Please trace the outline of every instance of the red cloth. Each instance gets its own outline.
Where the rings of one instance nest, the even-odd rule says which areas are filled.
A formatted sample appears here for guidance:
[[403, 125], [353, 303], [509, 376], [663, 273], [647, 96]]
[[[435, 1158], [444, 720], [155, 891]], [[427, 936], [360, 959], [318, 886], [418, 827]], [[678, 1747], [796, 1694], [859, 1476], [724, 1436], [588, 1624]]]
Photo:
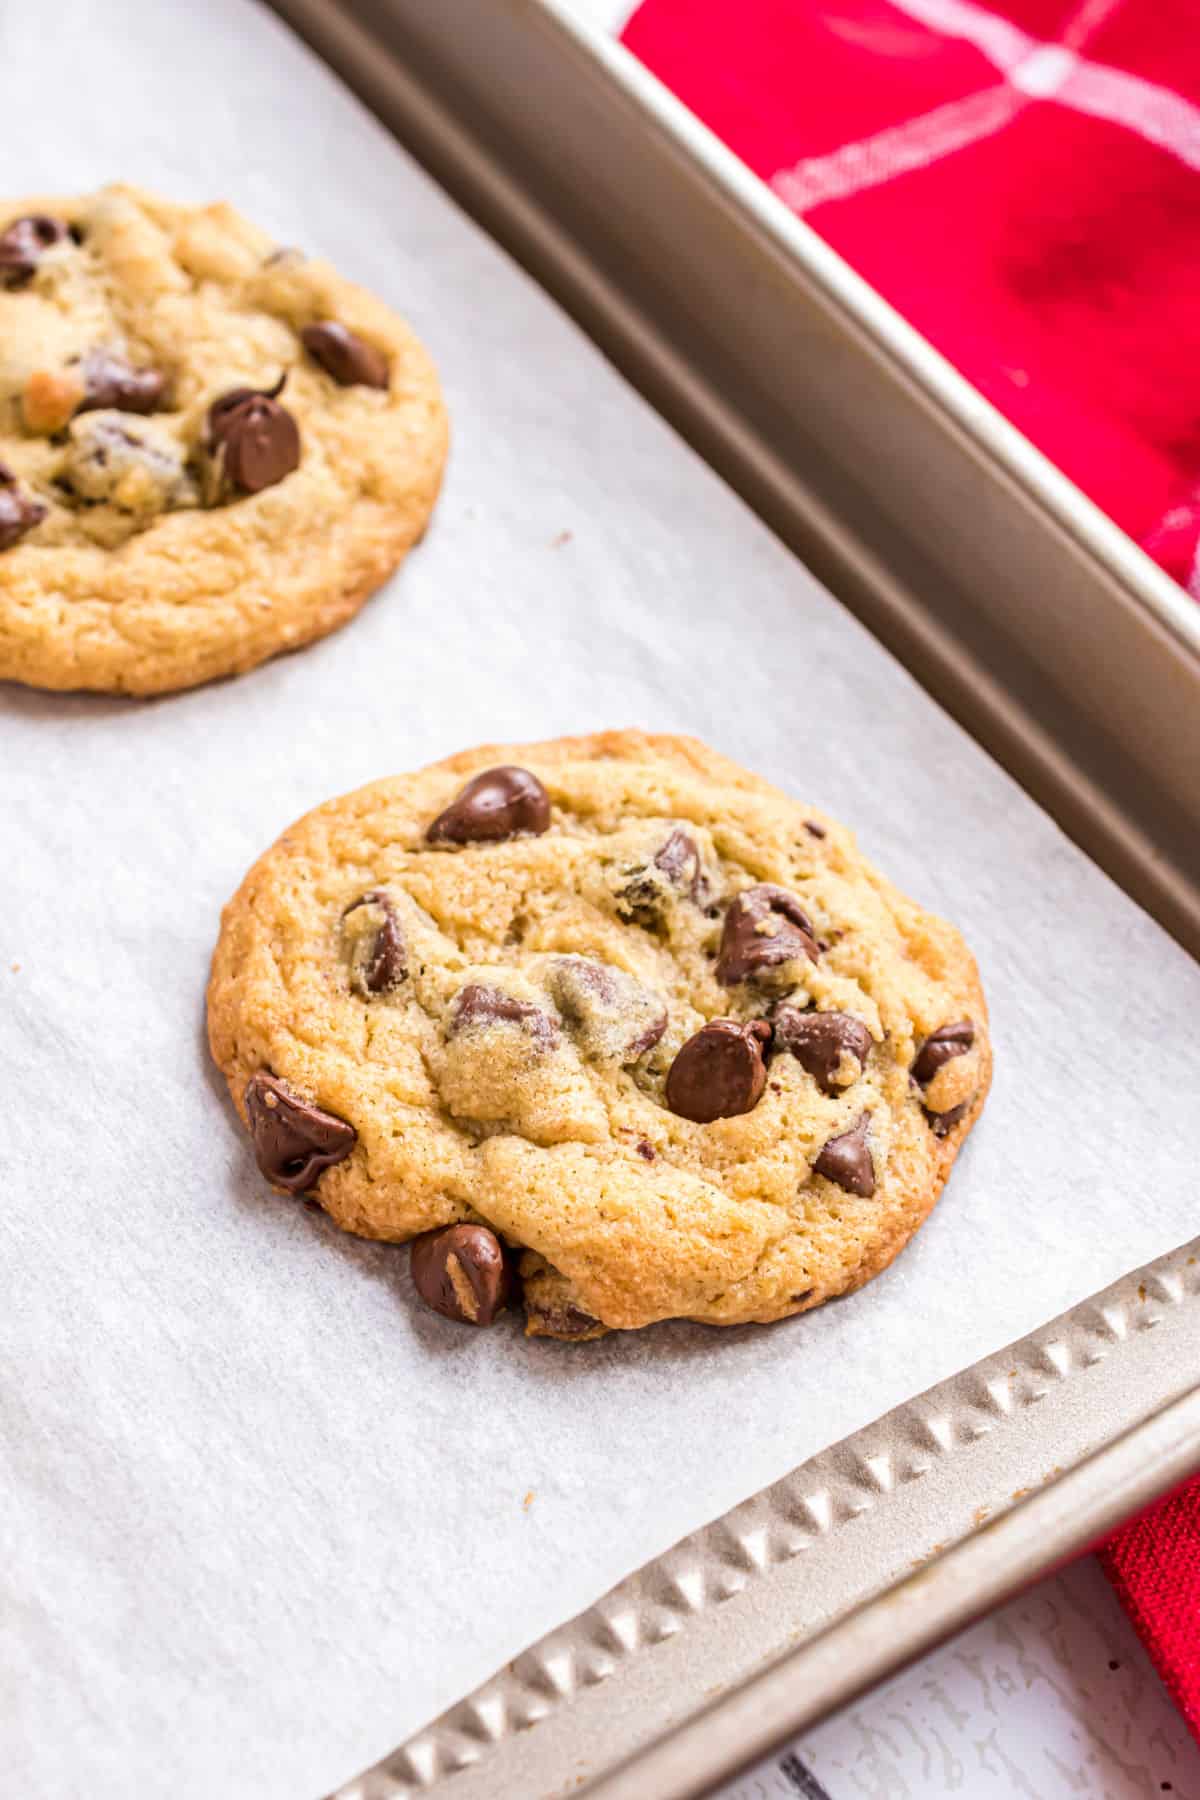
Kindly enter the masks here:
[[1114, 1536], [1100, 1551], [1102, 1564], [1194, 1736], [1200, 1741], [1200, 1484], [1190, 1484]]
[[1176, 578], [1200, 595], [1200, 10], [1194, 0], [870, 0], [645, 0], [624, 32], [628, 46], [984, 393]]
[[[1200, 586], [1200, 0], [837, 0], [644, 0], [624, 34], [630, 48], [1008, 416], [1198, 599]], [[1110, 1576], [1193, 1731], [1200, 1737], [1200, 1482], [1113, 1538], [1102, 1554]]]

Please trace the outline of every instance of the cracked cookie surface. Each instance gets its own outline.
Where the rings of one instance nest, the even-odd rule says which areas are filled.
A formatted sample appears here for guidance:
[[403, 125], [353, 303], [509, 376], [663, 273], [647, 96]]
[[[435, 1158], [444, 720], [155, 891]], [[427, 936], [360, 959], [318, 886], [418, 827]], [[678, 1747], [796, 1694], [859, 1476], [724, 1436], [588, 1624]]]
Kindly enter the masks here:
[[431, 362], [402, 319], [323, 262], [277, 245], [227, 205], [177, 206], [129, 187], [113, 186], [81, 199], [45, 198], [0, 204], [0, 677], [48, 688], [155, 693], [250, 669], [270, 656], [320, 637], [351, 618], [420, 537], [436, 497], [446, 450], [446, 418]]
[[907, 900], [863, 859], [849, 831], [691, 739], [615, 732], [526, 746], [481, 748], [339, 798], [297, 822], [255, 865], [224, 912], [208, 995], [210, 1044], [267, 1177], [286, 1192], [311, 1192], [340, 1227], [374, 1239], [421, 1240], [413, 1280], [431, 1306], [474, 1323], [489, 1322], [513, 1284], [522, 1288], [530, 1332], [579, 1339], [679, 1316], [723, 1325], [776, 1320], [859, 1286], [886, 1266], [927, 1216], [983, 1103], [992, 1070], [986, 1008], [974, 961], [956, 929]]

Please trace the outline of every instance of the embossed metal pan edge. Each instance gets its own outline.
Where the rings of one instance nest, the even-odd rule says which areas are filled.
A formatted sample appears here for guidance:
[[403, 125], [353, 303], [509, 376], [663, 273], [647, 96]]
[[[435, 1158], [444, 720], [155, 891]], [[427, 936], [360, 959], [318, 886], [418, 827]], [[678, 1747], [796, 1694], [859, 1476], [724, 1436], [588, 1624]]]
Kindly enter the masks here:
[[[575, 314], [611, 357], [924, 683], [1110, 873], [1195, 952], [1200, 950], [1200, 615], [1173, 585], [622, 51], [572, 23], [548, 0], [279, 0], [275, 4], [465, 205]], [[1160, 1411], [1189, 1391], [1200, 1368], [1199, 1246], [1185, 1247], [833, 1448], [634, 1574], [342, 1792], [343, 1800], [575, 1794], [589, 1781], [605, 1796], [695, 1794], [968, 1617], [972, 1603], [996, 1599], [1198, 1460], [1194, 1418]], [[1022, 1496], [1073, 1470], [1042, 1508]]]
[[550, 1634], [337, 1795], [335, 1800], [414, 1800], [431, 1792], [448, 1800], [534, 1800], [591, 1791], [607, 1800], [674, 1800], [703, 1793], [1090, 1542], [1200, 1465], [1200, 1239], [1148, 1266], [816, 1456], [628, 1577], [588, 1610]]

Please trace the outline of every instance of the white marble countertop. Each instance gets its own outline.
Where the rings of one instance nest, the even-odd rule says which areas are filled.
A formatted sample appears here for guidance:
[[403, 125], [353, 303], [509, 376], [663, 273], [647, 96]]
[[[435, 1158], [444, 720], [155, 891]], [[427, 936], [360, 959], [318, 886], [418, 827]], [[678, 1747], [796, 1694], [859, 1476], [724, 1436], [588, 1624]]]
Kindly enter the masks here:
[[[718, 1800], [859, 1800], [892, 1800], [953, 1794], [981, 1800], [1021, 1795], [1026, 1800], [1146, 1800], [1162, 1794], [1176, 1800], [1200, 1800], [1200, 1754], [1093, 1557], [1087, 1558], [1032, 1589], [723, 1791]], [[564, 0], [576, 14], [599, 28], [616, 33], [635, 9], [630, 0]]]
[[1030, 1800], [1111, 1800], [1200, 1800], [1200, 1752], [1154, 1671], [1095, 1559], [1089, 1557], [1041, 1583], [721, 1792], [718, 1800], [823, 1800], [905, 1800], [952, 1794], [986, 1800], [1020, 1795]]

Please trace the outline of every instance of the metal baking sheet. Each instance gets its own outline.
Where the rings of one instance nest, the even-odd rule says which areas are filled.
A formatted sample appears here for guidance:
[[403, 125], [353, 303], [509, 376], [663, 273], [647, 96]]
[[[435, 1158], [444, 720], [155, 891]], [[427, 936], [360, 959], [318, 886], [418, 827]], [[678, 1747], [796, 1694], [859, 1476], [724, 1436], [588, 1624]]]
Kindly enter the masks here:
[[[678, 1544], [540, 1642], [338, 1794], [334, 1800], [412, 1800], [433, 1791], [451, 1800], [583, 1792], [602, 1800], [684, 1800], [701, 1795], [1004, 1599], [1056, 1562], [1078, 1553], [1200, 1466], [1200, 1243], [1199, 1239], [875, 1422]], [[1044, 1463], [1049, 1434], [1057, 1461]]]
[[[277, 22], [245, 0], [215, 0], [201, 15], [124, 0], [103, 13], [78, 0], [59, 10], [55, 81], [78, 98], [50, 139], [41, 130], [45, 35], [35, 19], [6, 18], [1, 79], [13, 142], [38, 146], [36, 165], [9, 170], [13, 191], [71, 190], [119, 173], [185, 196], [228, 195], [290, 242], [325, 251], [407, 312], [442, 364], [457, 435], [448, 488], [430, 537], [392, 588], [337, 637], [238, 681], [151, 704], [0, 693], [6, 859], [0, 874], [0, 1066], [6, 1070], [5, 1218], [8, 1305], [0, 1311], [0, 1424], [7, 1450], [0, 1668], [14, 1699], [0, 1726], [7, 1780], [23, 1793], [122, 1794], [289, 1796], [334, 1788], [635, 1568], [845, 1436], [1188, 1234], [1187, 1109], [1197, 1054], [1176, 1023], [1198, 998], [1195, 965], [1096, 871], [623, 382], [537, 288], [473, 228]], [[198, 1011], [218, 909], [250, 860], [294, 815], [332, 793], [471, 741], [545, 735], [627, 721], [694, 731], [857, 823], [868, 846], [898, 879], [960, 920], [985, 962], [1004, 1059], [988, 1114], [933, 1221], [894, 1270], [853, 1300], [769, 1332], [673, 1327], [572, 1352], [498, 1333], [450, 1336], [411, 1307], [401, 1253], [355, 1242], [265, 1193], [204, 1056]], [[670, 1674], [668, 1708], [622, 1715], [599, 1680], [595, 1774], [706, 1697], [650, 1650], [621, 1660], [642, 1695]], [[567, 1695], [525, 1740], [512, 1793], [553, 1793], [583, 1777], [553, 1756]], [[913, 1557], [965, 1529], [929, 1470], [899, 1490], [914, 1506]], [[1017, 1459], [1035, 1482], [1071, 1434], [1051, 1381]], [[829, 1618], [891, 1573], [839, 1555], [829, 1564]], [[721, 1659], [725, 1683], [773, 1649], [747, 1613], [746, 1661]], [[1120, 1388], [1091, 1389], [1091, 1422], [1116, 1430]], [[516, 1718], [485, 1708], [479, 1727], [506, 1755]], [[1130, 1041], [1172, 1044], [1153, 1075], [1129, 1056]], [[1098, 1368], [1140, 1374], [1140, 1358], [1114, 1350]], [[853, 718], [852, 754], [824, 724]]]
[[576, 314], [596, 341], [925, 685], [1117, 881], [1200, 955], [1200, 609], [625, 51], [548, 0], [280, 0], [277, 5], [477, 215]]

